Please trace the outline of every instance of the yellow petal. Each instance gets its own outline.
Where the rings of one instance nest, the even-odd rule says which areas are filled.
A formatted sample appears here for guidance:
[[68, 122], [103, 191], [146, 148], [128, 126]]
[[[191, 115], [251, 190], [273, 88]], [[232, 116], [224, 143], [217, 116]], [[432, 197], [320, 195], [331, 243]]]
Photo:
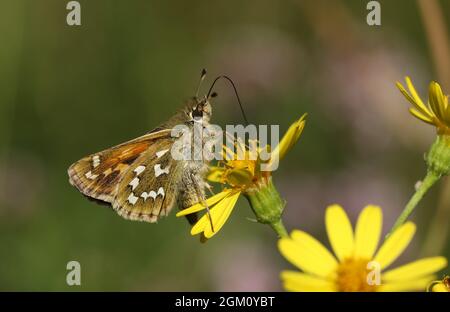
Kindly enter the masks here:
[[[409, 102], [415, 106], [415, 102], [414, 100], [401, 83], [397, 81], [396, 84], [397, 87], [404, 96]], [[420, 109], [421, 112], [424, 110]]]
[[380, 207], [370, 205], [366, 206], [360, 214], [356, 225], [355, 236], [355, 249], [354, 253], [356, 257], [368, 259], [372, 259], [374, 253], [378, 245], [381, 233], [382, 227], [382, 211]]
[[448, 104], [448, 97], [444, 95], [441, 88], [439, 84], [435, 82], [431, 82], [429, 89], [429, 99], [430, 105], [432, 109], [437, 111], [436, 114], [439, 120], [443, 123], [448, 127], [450, 127], [450, 112]]
[[271, 159], [268, 164], [269, 169], [275, 159], [281, 160], [287, 153], [296, 143], [300, 137], [303, 130], [306, 122], [306, 118], [307, 114], [304, 114], [295, 122], [291, 125], [279, 143], [271, 153]]
[[431, 257], [418, 260], [383, 273], [382, 277], [383, 281], [390, 282], [415, 279], [434, 273], [446, 267], [447, 266], [447, 262], [446, 258], [442, 257]]
[[418, 104], [415, 101], [412, 97], [406, 90], [400, 82], [397, 82], [396, 85], [397, 87], [400, 91], [405, 97], [421, 114], [425, 115], [429, 115], [429, 110], [424, 106], [422, 102]]
[[411, 79], [408, 77], [406, 77], [406, 82], [409, 90], [413, 99], [413, 101], [412, 103], [420, 110], [424, 112], [430, 111], [429, 110], [425, 105], [421, 99], [412, 83]]
[[342, 260], [352, 255], [354, 248], [354, 243], [353, 230], [350, 222], [344, 210], [341, 206], [337, 205], [332, 205], [327, 208], [326, 213], [325, 219], [327, 232], [330, 243], [338, 259]]
[[287, 260], [305, 272], [326, 278], [335, 270], [338, 263], [331, 253], [318, 241], [313, 237], [302, 231], [296, 230], [291, 233], [291, 238], [283, 238], [278, 241], [278, 246], [281, 253]]
[[430, 291], [435, 292], [448, 292], [450, 291], [445, 285], [443, 282], [438, 282], [431, 286], [431, 287]]
[[431, 82], [429, 88], [429, 102], [431, 107], [433, 111], [440, 120], [444, 120], [444, 96], [441, 89], [439, 84], [435, 82]]
[[[209, 239], [217, 233], [218, 233], [225, 223], [230, 215], [240, 195], [240, 192], [231, 195], [224, 200], [223, 199], [223, 204], [219, 203], [210, 211], [211, 213], [212, 223], [214, 228], [214, 232], [213, 232], [210, 224], [205, 228], [204, 233], [205, 237]], [[201, 218], [205, 217], [209, 219], [207, 215], [206, 215]], [[221, 204], [224, 207], [220, 207]]]
[[432, 117], [427, 116], [421, 113], [414, 108], [410, 108], [409, 110], [412, 115], [421, 120], [429, 124], [433, 125], [435, 124]]
[[[206, 204], [210, 207], [212, 206], [223, 199], [229, 195], [230, 195], [233, 190], [231, 189], [227, 189], [207, 199], [206, 200]], [[186, 209], [182, 210], [176, 214], [177, 217], [184, 216], [190, 214], [206, 209], [206, 207], [204, 207], [202, 203], [198, 203]]]
[[[196, 235], [204, 232], [205, 237], [209, 238], [216, 234], [224, 224], [231, 212], [241, 192], [236, 192], [231, 195], [226, 197], [219, 202], [212, 208], [210, 210], [210, 216], [206, 213], [202, 216], [198, 222], [192, 227], [191, 231], [191, 235]], [[214, 232], [211, 230], [211, 222], [214, 228]], [[211, 220], [209, 219], [211, 215]]]
[[386, 240], [377, 253], [374, 260], [380, 264], [381, 269], [388, 267], [391, 263], [397, 259], [397, 258], [404, 250], [409, 244], [413, 237], [415, 232], [416, 226], [411, 222], [407, 222], [400, 227]]
[[444, 121], [447, 127], [450, 127], [450, 109], [448, 101], [450, 101], [449, 100], [448, 96], [444, 96], [444, 101], [443, 99], [444, 107], [444, 117], [443, 115]]
[[334, 291], [334, 286], [333, 282], [304, 273], [293, 271], [281, 271], [281, 280], [282, 278], [284, 288], [288, 291], [307, 292], [325, 292]]
[[426, 291], [427, 286], [434, 278], [435, 280], [435, 276], [431, 275], [429, 276], [417, 279], [407, 280], [402, 281], [398, 282], [389, 282], [380, 286], [379, 285], [378, 291], [385, 292], [392, 292], [415, 291]]

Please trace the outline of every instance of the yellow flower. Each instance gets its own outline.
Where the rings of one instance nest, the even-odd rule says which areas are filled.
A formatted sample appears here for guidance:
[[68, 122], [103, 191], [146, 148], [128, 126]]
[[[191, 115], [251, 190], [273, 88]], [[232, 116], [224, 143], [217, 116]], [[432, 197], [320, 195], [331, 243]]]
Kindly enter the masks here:
[[[247, 189], [257, 188], [260, 183], [267, 183], [276, 160], [281, 160], [294, 145], [298, 141], [306, 123], [306, 114], [292, 124], [279, 143], [271, 153], [270, 159], [266, 162], [261, 161], [260, 155], [265, 149], [258, 147], [258, 142], [250, 142], [251, 148], [247, 149], [245, 145], [241, 142], [236, 143], [236, 152], [232, 151], [224, 145], [224, 160], [219, 162], [219, 166], [211, 167], [208, 179], [210, 181], [229, 185], [236, 189], [249, 190]], [[261, 172], [261, 165], [263, 162], [267, 170]]]
[[437, 138], [431, 146], [429, 150], [425, 155], [425, 161], [427, 165], [427, 174], [420, 185], [396, 221], [388, 236], [406, 221], [425, 194], [440, 178], [450, 173], [450, 110], [448, 96], [444, 95], [439, 84], [435, 82], [431, 82], [429, 86], [429, 97], [427, 105], [424, 104], [414, 87], [409, 77], [405, 77], [409, 92], [397, 81], [398, 88], [413, 106], [410, 109], [411, 114], [423, 121], [436, 127], [437, 131]]
[[[206, 212], [191, 229], [191, 235], [203, 234], [205, 238], [210, 238], [218, 232], [228, 219], [240, 195], [245, 195], [250, 201], [259, 221], [263, 223], [270, 223], [278, 233], [275, 223], [279, 221], [284, 204], [275, 189], [271, 181], [271, 170], [275, 157], [282, 158], [299, 139], [305, 125], [306, 114], [292, 124], [280, 142], [271, 153], [268, 161], [262, 161], [260, 155], [265, 150], [257, 146], [257, 142], [250, 142], [253, 148], [249, 148], [241, 142], [236, 143], [236, 151], [232, 151], [224, 145], [224, 160], [220, 161], [217, 166], [211, 166], [207, 180], [225, 185], [225, 190], [205, 200], [210, 211], [211, 220]], [[177, 213], [177, 217], [188, 215], [206, 209], [202, 202]], [[269, 171], [261, 171], [261, 164], [265, 164]], [[263, 196], [264, 205], [258, 206], [259, 200]]]
[[446, 276], [441, 280], [433, 281], [428, 287], [428, 291], [435, 292], [450, 292], [450, 276]]
[[290, 262], [304, 272], [284, 271], [280, 275], [285, 289], [291, 291], [393, 291], [424, 290], [429, 282], [434, 279], [433, 274], [447, 265], [447, 260], [443, 257], [434, 257], [421, 259], [391, 270], [381, 273], [393, 263], [409, 244], [415, 232], [415, 224], [407, 222], [395, 231], [381, 246], [377, 252], [382, 226], [382, 210], [376, 206], [367, 206], [360, 214], [354, 232], [344, 209], [336, 204], [327, 208], [325, 220], [328, 237], [335, 256], [330, 252], [318, 241], [307, 233], [297, 230], [293, 231], [290, 237], [280, 239], [278, 244], [281, 254]]
[[409, 111], [417, 118], [427, 123], [436, 126], [439, 134], [450, 134], [450, 110], [448, 96], [444, 95], [440, 86], [437, 82], [432, 81], [429, 86], [429, 97], [427, 105], [424, 104], [413, 85], [409, 77], [405, 78], [409, 93], [407, 91], [400, 82], [397, 82], [397, 86], [402, 93], [406, 98], [414, 107], [411, 107]]

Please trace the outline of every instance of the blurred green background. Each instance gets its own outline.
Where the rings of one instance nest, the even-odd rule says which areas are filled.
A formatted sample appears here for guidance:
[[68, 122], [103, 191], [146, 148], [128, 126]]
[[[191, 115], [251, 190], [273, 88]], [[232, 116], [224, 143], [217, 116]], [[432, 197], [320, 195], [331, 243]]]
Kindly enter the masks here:
[[[308, 112], [308, 122], [301, 140], [281, 163], [273, 179], [287, 203], [285, 214], [286, 227], [306, 230], [328, 245], [323, 218], [326, 206], [335, 202], [343, 205], [354, 221], [365, 204], [381, 204], [384, 212], [384, 232], [388, 230], [412, 194], [416, 183], [425, 173], [423, 155], [434, 139], [435, 130], [409, 116], [407, 103], [395, 86], [396, 81], [409, 74], [425, 99], [429, 80], [442, 81], [444, 92], [449, 93], [448, 77], [443, 77], [430, 45], [430, 38], [416, 0], [381, 1], [382, 26], [367, 26], [366, 1], [293, 1], [140, 1], [80, 0], [82, 26], [67, 26], [66, 21], [66, 0], [13, 0], [0, 3], [0, 276], [0, 290], [107, 290], [196, 291], [203, 290], [240, 291], [281, 290], [279, 271], [292, 266], [278, 254], [275, 235], [270, 228], [248, 221], [253, 215], [246, 201], [241, 200], [221, 232], [205, 245], [190, 236], [188, 222], [172, 214], [155, 225], [123, 220], [110, 209], [90, 202], [69, 185], [66, 170], [70, 164], [84, 156], [141, 135], [168, 118], [195, 90], [200, 69], [209, 69], [205, 90], [216, 75], [227, 74], [234, 79], [251, 123], [279, 124], [282, 132], [304, 112]], [[448, 182], [441, 181], [421, 203], [413, 217], [418, 226], [416, 237], [397, 264], [425, 255], [440, 254], [450, 257], [450, 249], [446, 235], [450, 206]], [[214, 102], [213, 121], [220, 125], [240, 123], [242, 118], [231, 88], [222, 82], [217, 87], [219, 96]], [[81, 287], [66, 286], [66, 263], [72, 260], [81, 262]], [[450, 1], [438, 1], [445, 21], [444, 31], [449, 32]]]

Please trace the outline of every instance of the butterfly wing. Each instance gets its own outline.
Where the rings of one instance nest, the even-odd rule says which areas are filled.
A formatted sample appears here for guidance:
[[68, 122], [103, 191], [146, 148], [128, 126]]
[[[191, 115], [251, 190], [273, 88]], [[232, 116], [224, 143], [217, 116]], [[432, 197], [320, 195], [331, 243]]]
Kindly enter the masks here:
[[119, 215], [127, 219], [151, 222], [156, 222], [160, 216], [168, 214], [174, 205], [178, 191], [178, 187], [182, 172], [182, 162], [174, 160], [171, 156], [170, 150], [172, 142], [165, 141], [157, 144], [157, 151], [153, 146], [132, 165], [119, 184], [117, 195], [113, 203], [113, 207]]
[[167, 141], [171, 141], [170, 130], [161, 130], [146, 134], [138, 138], [100, 152], [85, 157], [71, 165], [68, 170], [69, 182], [79, 190], [83, 194], [92, 199], [112, 204], [117, 194], [118, 185], [130, 168], [140, 157], [149, 152], [149, 149], [158, 142]]

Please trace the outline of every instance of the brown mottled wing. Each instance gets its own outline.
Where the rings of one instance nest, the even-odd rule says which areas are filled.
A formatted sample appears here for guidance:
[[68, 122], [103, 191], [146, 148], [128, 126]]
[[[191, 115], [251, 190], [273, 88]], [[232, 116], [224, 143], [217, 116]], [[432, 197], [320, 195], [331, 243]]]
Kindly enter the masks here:
[[118, 214], [127, 219], [151, 222], [156, 222], [160, 216], [167, 216], [174, 205], [178, 191], [177, 190], [182, 171], [182, 163], [173, 159], [170, 152], [172, 142], [168, 141], [157, 143], [158, 150], [151, 146], [148, 152], [136, 161], [125, 175], [118, 187], [117, 196], [113, 204], [113, 208], [117, 211]]
[[159, 142], [166, 141], [171, 142], [170, 130], [162, 130], [149, 133], [138, 138], [100, 152], [85, 157], [71, 165], [68, 170], [69, 182], [85, 195], [90, 198], [112, 204], [116, 196], [119, 183], [124, 176], [138, 159], [151, 150], [151, 147]]

